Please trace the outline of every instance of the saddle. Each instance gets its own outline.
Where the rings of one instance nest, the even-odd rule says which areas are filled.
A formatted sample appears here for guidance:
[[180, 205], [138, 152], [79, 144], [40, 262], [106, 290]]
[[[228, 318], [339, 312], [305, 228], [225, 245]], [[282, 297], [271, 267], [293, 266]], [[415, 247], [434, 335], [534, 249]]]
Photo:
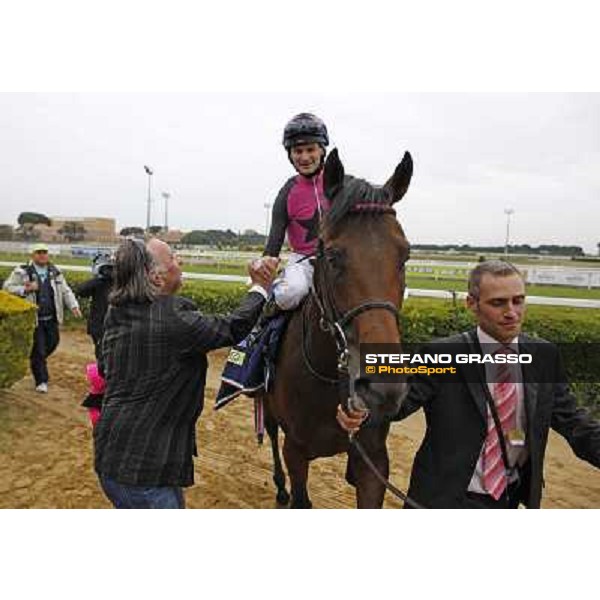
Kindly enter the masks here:
[[221, 377], [221, 385], [215, 401], [215, 411], [220, 409], [242, 394], [252, 398], [262, 391], [269, 391], [274, 380], [276, 359], [283, 334], [292, 312], [288, 311], [279, 313], [263, 324], [258, 326], [241, 342], [232, 348], [229, 355]]

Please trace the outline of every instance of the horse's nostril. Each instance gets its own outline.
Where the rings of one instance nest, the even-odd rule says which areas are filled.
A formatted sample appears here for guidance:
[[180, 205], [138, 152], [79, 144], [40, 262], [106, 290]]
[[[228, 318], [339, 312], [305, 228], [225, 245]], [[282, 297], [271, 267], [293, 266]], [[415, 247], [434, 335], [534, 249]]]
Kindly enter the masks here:
[[372, 384], [371, 380], [366, 377], [362, 377], [354, 379], [354, 388], [355, 392], [359, 394], [367, 392]]
[[361, 377], [354, 380], [354, 391], [366, 404], [371, 410], [375, 409], [394, 412], [405, 398], [407, 387], [405, 382], [384, 383], [376, 382], [366, 377]]

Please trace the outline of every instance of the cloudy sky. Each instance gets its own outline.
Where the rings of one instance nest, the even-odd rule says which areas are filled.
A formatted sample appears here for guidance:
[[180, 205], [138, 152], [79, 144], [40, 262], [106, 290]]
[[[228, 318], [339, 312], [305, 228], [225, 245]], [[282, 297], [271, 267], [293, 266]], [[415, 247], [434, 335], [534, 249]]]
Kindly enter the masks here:
[[116, 217], [118, 226], [145, 225], [147, 185], [143, 164], [153, 167], [153, 223], [163, 223], [162, 190], [171, 193], [169, 225], [176, 228], [265, 229], [265, 203], [271, 201], [292, 171], [281, 145], [281, 131], [287, 119], [299, 111], [316, 111], [328, 124], [333, 145], [338, 147], [347, 172], [383, 184], [407, 149], [412, 153], [416, 167], [412, 185], [400, 208], [399, 217], [412, 243], [439, 243], [504, 244], [507, 208], [515, 209], [511, 224], [511, 242], [535, 244], [581, 244], [587, 252], [597, 251], [600, 191], [600, 94], [559, 93], [478, 94], [340, 93], [323, 94], [275, 93], [0, 94], [0, 223], [15, 223], [18, 213], [26, 209], [56, 216], [93, 216]]

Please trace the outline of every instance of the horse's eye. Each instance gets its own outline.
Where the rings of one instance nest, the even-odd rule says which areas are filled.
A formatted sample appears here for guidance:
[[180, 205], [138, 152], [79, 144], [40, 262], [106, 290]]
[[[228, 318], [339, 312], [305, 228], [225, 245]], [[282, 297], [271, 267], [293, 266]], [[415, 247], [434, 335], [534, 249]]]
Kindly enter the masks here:
[[331, 248], [326, 251], [325, 256], [329, 267], [333, 270], [337, 271], [341, 271], [343, 267], [343, 253], [339, 250], [335, 248]]
[[404, 269], [406, 265], [410, 258], [410, 248], [408, 248], [406, 255], [401, 257], [399, 264], [399, 266], [400, 270]]

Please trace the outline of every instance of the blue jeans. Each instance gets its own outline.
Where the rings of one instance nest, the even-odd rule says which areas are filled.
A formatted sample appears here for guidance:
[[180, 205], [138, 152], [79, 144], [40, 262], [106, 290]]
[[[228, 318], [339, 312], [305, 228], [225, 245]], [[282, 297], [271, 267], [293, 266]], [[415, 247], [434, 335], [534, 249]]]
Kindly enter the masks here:
[[99, 475], [100, 482], [104, 492], [109, 500], [113, 503], [114, 507], [118, 509], [185, 509], [185, 503], [182, 489], [177, 487], [134, 486], [121, 484], [106, 476]]

